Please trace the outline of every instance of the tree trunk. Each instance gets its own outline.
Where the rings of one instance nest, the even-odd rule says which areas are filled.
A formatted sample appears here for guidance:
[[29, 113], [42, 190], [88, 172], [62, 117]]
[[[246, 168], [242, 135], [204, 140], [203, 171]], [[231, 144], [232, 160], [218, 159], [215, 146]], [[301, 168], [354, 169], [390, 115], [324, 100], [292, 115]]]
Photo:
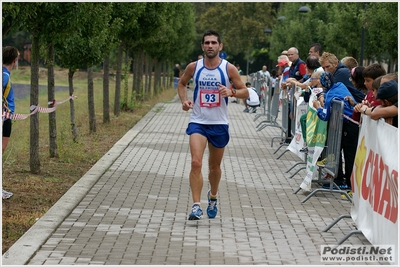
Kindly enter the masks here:
[[[54, 101], [55, 101], [55, 88], [54, 65], [54, 58], [55, 60], [54, 46], [52, 43], [49, 47], [48, 52], [49, 57], [48, 70], [48, 102], [50, 103]], [[55, 158], [59, 157], [58, 153], [57, 142], [57, 138], [56, 115], [56, 111], [49, 113], [49, 148], [50, 158]], [[48, 108], [53, 107], [53, 105], [49, 103]]]
[[161, 65], [158, 59], [155, 59], [155, 63], [154, 80], [154, 95], [152, 95], [152, 97], [159, 94], [161, 90]]
[[151, 91], [152, 75], [152, 59], [150, 56], [146, 56], [146, 73], [147, 85], [145, 89], [144, 88], [145, 92], [143, 100], [145, 100], [149, 99], [151, 95]]
[[149, 75], [150, 80], [149, 85], [149, 89], [148, 98], [150, 98], [154, 95], [155, 79], [155, 67], [154, 60], [152, 57], [149, 63], [150, 63], [150, 77]]
[[129, 88], [128, 84], [129, 80], [129, 58], [128, 51], [126, 51], [124, 60], [123, 77], [123, 86], [124, 84], [123, 93], [123, 97], [122, 106], [122, 110], [127, 111], [129, 110], [128, 101]]
[[[38, 35], [33, 34], [32, 42], [31, 55], [31, 84], [30, 101], [30, 105], [38, 106], [39, 102], [39, 57], [40, 43], [40, 39]], [[39, 144], [39, 113], [30, 116], [30, 171], [34, 174], [39, 174], [40, 172]]]
[[116, 80], [115, 87], [115, 92], [114, 111], [114, 115], [118, 117], [120, 113], [120, 103], [121, 83], [121, 75], [122, 63], [123, 43], [121, 43], [118, 49], [117, 60]]
[[103, 123], [110, 123], [110, 116], [109, 97], [109, 65], [110, 61], [109, 54], [108, 54], [104, 57], [103, 70]]
[[[78, 137], [77, 133], [77, 129], [75, 121], [75, 114], [74, 103], [74, 99], [70, 99], [70, 114], [71, 126], [71, 130], [74, 143], [75, 142], [77, 142]], [[71, 69], [69, 69], [68, 75], [69, 91], [69, 95], [72, 96], [73, 96], [74, 92], [73, 85], [73, 78], [75, 71]]]
[[96, 132], [96, 119], [95, 114], [94, 95], [93, 75], [93, 67], [88, 67], [88, 101], [89, 121], [89, 127], [90, 133], [92, 133]]
[[151, 74], [150, 65], [150, 59], [148, 55], [146, 55], [143, 63], [145, 67], [144, 77], [145, 81], [144, 87], [143, 89], [144, 93], [143, 100], [147, 99], [149, 94], [150, 88], [150, 78]]
[[140, 76], [141, 60], [142, 62], [141, 55], [141, 51], [139, 50], [134, 53], [133, 64], [133, 82], [132, 87], [131, 102], [130, 102], [132, 107], [136, 106], [135, 105], [135, 102], [140, 100], [141, 95], [140, 94], [141, 91], [139, 87], [140, 83]]
[[167, 62], [165, 61], [164, 60], [162, 66], [162, 70], [163, 76], [162, 74], [163, 80], [163, 84], [162, 89], [163, 91], [166, 90], [167, 86], [167, 76], [168, 78], [167, 71]]

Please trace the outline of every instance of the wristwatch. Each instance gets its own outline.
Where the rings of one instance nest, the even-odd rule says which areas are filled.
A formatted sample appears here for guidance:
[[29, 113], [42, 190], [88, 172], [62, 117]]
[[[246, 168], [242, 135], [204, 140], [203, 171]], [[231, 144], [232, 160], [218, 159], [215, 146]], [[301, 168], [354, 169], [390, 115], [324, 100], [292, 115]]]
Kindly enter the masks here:
[[234, 88], [232, 88], [232, 96], [233, 98], [236, 94], [236, 89]]

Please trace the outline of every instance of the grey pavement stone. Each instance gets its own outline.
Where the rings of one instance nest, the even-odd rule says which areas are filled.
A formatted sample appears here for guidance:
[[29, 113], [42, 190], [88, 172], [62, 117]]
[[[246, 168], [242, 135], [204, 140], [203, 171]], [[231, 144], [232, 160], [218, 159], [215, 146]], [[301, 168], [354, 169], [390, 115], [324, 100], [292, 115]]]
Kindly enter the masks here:
[[[109, 151], [77, 184], [82, 187], [78, 192], [73, 188], [44, 216], [22, 240], [17, 242], [3, 258], [3, 264], [56, 265], [282, 265], [320, 265], [320, 246], [335, 243], [354, 228], [351, 220], [343, 220], [326, 233], [321, 230], [340, 215], [350, 212], [351, 203], [340, 200], [340, 195], [321, 193], [302, 204], [303, 193], [294, 194], [305, 174], [303, 170], [292, 178], [286, 171], [301, 159], [289, 151], [277, 159], [285, 148], [278, 151], [279, 138], [271, 144], [272, 138], [281, 135], [280, 128], [267, 127], [261, 131], [256, 131], [256, 127], [263, 117], [254, 122], [254, 114], [242, 113], [243, 106], [239, 104], [229, 104], [231, 140], [226, 149], [222, 165], [222, 176], [219, 192], [219, 213], [215, 219], [209, 219], [206, 214], [200, 221], [188, 221], [187, 216], [192, 204], [189, 185], [190, 157], [188, 138], [185, 132], [190, 112], [183, 112], [177, 98], [170, 102], [158, 104]], [[205, 213], [207, 202], [208, 150], [205, 150], [203, 167], [204, 185], [202, 195], [202, 206]], [[360, 245], [370, 245], [363, 235], [354, 235], [345, 244]], [[59, 206], [67, 207], [61, 212], [54, 212]], [[25, 248], [28, 239], [34, 244]], [[42, 227], [52, 228], [43, 233]], [[17, 259], [17, 251], [24, 257]]]

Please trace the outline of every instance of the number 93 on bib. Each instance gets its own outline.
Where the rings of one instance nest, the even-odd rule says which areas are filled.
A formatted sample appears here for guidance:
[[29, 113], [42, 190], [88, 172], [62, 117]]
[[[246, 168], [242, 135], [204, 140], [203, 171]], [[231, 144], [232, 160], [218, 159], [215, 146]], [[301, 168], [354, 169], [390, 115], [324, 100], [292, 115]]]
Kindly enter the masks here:
[[220, 95], [219, 90], [200, 90], [200, 107], [207, 107], [211, 108], [214, 107], [219, 107], [220, 105]]

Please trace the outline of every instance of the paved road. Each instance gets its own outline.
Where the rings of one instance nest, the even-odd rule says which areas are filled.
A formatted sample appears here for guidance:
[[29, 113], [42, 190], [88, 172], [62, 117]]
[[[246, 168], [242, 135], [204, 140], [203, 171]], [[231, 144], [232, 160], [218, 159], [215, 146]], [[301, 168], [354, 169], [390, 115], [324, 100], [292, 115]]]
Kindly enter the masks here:
[[[320, 245], [334, 244], [355, 227], [351, 219], [343, 220], [326, 233], [321, 231], [340, 215], [349, 213], [351, 204], [340, 199], [340, 194], [322, 193], [302, 204], [301, 200], [306, 197], [301, 192], [294, 194], [306, 172], [301, 171], [291, 179], [286, 171], [301, 159], [290, 152], [285, 153], [279, 160], [274, 152], [278, 146], [278, 139], [271, 148], [271, 137], [280, 136], [280, 128], [268, 127], [257, 133], [256, 126], [265, 117], [253, 122], [254, 114], [243, 113], [241, 104], [229, 104], [231, 140], [226, 150], [222, 167], [223, 174], [219, 194], [219, 213], [215, 219], [204, 218], [199, 221], [188, 221], [187, 217], [191, 204], [188, 176], [190, 168], [190, 156], [186, 129], [189, 113], [181, 111], [180, 101], [176, 98], [171, 102], [158, 104], [134, 127], [90, 170], [8, 251], [3, 256], [3, 264], [56, 265], [86, 265], [90, 264], [105, 265], [191, 265], [195, 264], [212, 265], [320, 265]], [[345, 242], [350, 245], [370, 245], [363, 235], [354, 235]], [[202, 194], [202, 205], [206, 208], [208, 186], [206, 182]], [[207, 177], [207, 160], [204, 164], [204, 176]]]

